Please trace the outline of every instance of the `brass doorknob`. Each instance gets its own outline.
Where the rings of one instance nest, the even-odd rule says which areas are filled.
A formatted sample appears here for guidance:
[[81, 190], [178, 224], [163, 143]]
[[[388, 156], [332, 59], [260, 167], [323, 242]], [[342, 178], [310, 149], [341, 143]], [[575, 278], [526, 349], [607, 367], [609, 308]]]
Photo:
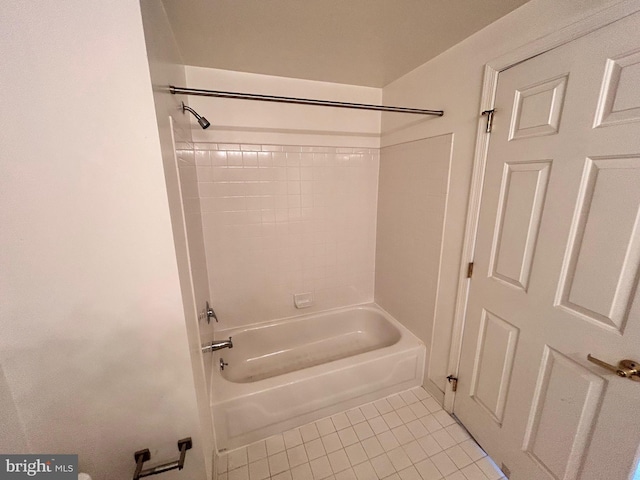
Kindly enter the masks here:
[[607, 363], [594, 357], [590, 354], [588, 354], [587, 359], [591, 362], [616, 373], [620, 377], [628, 378], [635, 381], [640, 381], [640, 363], [633, 360], [626, 359], [619, 362], [617, 367]]

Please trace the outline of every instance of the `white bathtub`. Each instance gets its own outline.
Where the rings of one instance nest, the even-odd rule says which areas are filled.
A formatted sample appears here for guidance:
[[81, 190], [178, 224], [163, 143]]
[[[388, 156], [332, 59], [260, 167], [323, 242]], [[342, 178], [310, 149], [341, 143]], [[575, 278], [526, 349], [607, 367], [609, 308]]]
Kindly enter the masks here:
[[[251, 443], [283, 431], [327, 416], [346, 409], [422, 384], [425, 359], [425, 345], [387, 313], [373, 303], [269, 322], [241, 328], [217, 331], [216, 338], [223, 339], [232, 336], [234, 348], [215, 351], [211, 387], [211, 395], [217, 448], [220, 452]], [[222, 372], [219, 366], [220, 358], [229, 365]]]

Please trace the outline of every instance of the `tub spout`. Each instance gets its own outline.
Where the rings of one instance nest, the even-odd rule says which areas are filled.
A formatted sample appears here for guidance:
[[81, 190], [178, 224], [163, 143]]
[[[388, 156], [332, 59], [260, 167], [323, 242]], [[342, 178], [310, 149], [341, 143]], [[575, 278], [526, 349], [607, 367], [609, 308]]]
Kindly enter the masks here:
[[233, 348], [233, 344], [230, 336], [228, 340], [215, 340], [208, 344], [202, 347], [202, 352], [204, 353], [211, 352], [225, 348]]

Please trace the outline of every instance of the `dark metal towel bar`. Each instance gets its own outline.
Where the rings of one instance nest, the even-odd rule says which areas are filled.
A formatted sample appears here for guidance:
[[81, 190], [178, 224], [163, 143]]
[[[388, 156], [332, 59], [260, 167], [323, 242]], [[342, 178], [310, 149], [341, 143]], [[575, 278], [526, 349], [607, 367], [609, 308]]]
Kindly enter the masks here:
[[144, 462], [150, 460], [150, 453], [149, 449], [146, 449], [135, 452], [134, 457], [136, 464], [136, 469], [132, 480], [137, 480], [141, 478], [166, 472], [175, 469], [182, 470], [184, 466], [186, 451], [192, 448], [192, 441], [191, 436], [178, 441], [177, 445], [180, 452], [180, 456], [178, 460], [143, 470], [142, 469]]

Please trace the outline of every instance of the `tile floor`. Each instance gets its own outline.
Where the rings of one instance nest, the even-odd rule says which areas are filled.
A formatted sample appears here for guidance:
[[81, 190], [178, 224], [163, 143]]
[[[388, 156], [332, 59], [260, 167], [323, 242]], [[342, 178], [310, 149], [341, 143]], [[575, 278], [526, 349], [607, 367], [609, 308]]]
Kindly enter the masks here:
[[506, 480], [501, 471], [460, 425], [422, 388], [415, 388], [332, 416], [283, 433], [245, 447], [228, 452], [218, 458], [218, 480], [415, 480]]

